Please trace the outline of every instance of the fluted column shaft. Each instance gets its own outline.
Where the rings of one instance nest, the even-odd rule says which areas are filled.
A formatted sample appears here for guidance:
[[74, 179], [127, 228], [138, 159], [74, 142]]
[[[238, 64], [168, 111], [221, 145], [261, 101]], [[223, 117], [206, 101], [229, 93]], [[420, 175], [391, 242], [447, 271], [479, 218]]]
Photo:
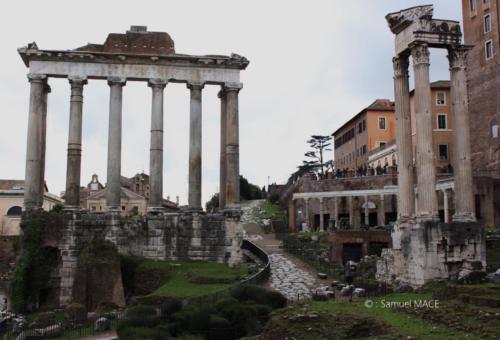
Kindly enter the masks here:
[[226, 99], [226, 92], [222, 88], [218, 95], [220, 99], [221, 105], [221, 109], [220, 113], [221, 117], [220, 124], [220, 163], [219, 186], [219, 209], [221, 210], [225, 208], [226, 202], [226, 186], [227, 176], [226, 161], [227, 163], [226, 154], [226, 138], [227, 122]]
[[308, 198], [304, 198], [305, 206], [305, 221], [308, 228], [309, 228], [309, 200]]
[[429, 76], [429, 50], [426, 44], [421, 43], [416, 45], [412, 49], [412, 54], [414, 67], [415, 87], [416, 132], [417, 154], [417, 185], [418, 191], [417, 214], [417, 219], [421, 221], [437, 220], [437, 200], [435, 188], [436, 178], [436, 173], [434, 160], [433, 137], [433, 128], [431, 102], [431, 92]]
[[44, 112], [46, 112], [46, 101], [44, 98], [46, 92], [47, 78], [45, 75], [36, 75], [30, 74], [28, 77], [30, 84], [30, 98], [28, 124], [26, 162], [24, 196], [24, 206], [25, 210], [34, 210], [42, 208], [43, 196], [43, 159], [43, 155], [42, 144], [46, 144], [43, 140], [44, 120]]
[[243, 85], [239, 84], [226, 84], [224, 88], [227, 94], [226, 105], [226, 112], [227, 116], [226, 127], [226, 192], [226, 208], [238, 208], [240, 201], [239, 168], [239, 119], [238, 94]]
[[67, 154], [67, 169], [66, 180], [65, 203], [67, 209], [78, 209], [80, 204], [80, 190], [81, 168], [82, 136], [83, 89], [88, 80], [82, 78], [70, 77], [69, 82], [71, 86], [70, 113], [69, 122], [68, 147]]
[[164, 89], [167, 83], [165, 80], [157, 79], [152, 79], [148, 82], [148, 86], [152, 88], [152, 102], [150, 148], [150, 192], [148, 206], [148, 211], [162, 210], [163, 188], [163, 159], [164, 111], [163, 107], [164, 99]]
[[456, 48], [450, 49], [448, 57], [450, 62], [451, 84], [452, 109], [453, 113], [453, 140], [454, 150], [453, 154], [454, 162], [454, 173], [456, 210], [452, 220], [459, 221], [475, 221], [475, 209], [473, 189], [473, 181], [471, 159], [470, 132], [470, 123], [468, 105], [467, 82], [466, 66], [467, 62], [467, 56], [469, 48], [461, 46]]
[[121, 170], [121, 156], [122, 122], [122, 99], [123, 87], [127, 80], [120, 78], [111, 78], [107, 80], [110, 87], [109, 129], [108, 138], [108, 155], [107, 174], [106, 197], [108, 211], [120, 211], [121, 186], [120, 182]]
[[414, 190], [413, 159], [411, 126], [411, 117], [408, 68], [409, 63], [407, 54], [397, 57], [393, 58], [394, 74], [395, 102], [396, 130], [397, 157], [398, 159], [398, 220], [405, 221], [413, 217], [415, 205]]
[[202, 95], [203, 83], [190, 83], [186, 86], [190, 89], [190, 134], [189, 157], [189, 181], [188, 204], [191, 209], [202, 210], [201, 199], [202, 164]]

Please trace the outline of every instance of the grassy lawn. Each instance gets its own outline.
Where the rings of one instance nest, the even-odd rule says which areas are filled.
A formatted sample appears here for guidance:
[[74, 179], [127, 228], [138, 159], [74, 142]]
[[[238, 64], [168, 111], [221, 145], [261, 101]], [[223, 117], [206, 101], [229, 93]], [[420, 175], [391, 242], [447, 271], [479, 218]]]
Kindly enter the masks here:
[[[284, 222], [286, 219], [282, 208], [278, 205], [273, 204], [266, 200], [262, 203], [261, 207], [263, 211], [259, 213], [258, 219], [261, 224], [262, 224], [262, 220], [267, 219]], [[265, 231], [267, 232], [271, 232], [270, 229], [269, 231]]]
[[248, 274], [247, 268], [243, 267], [231, 268], [224, 264], [195, 261], [190, 261], [174, 262], [146, 260], [145, 265], [151, 268], [155, 268], [168, 271], [169, 275], [158, 289], [150, 294], [154, 296], [169, 296], [182, 298], [189, 297], [195, 297], [209, 294], [221, 290], [230, 286], [237, 282]]
[[370, 309], [364, 305], [366, 300], [349, 303], [343, 303], [327, 302], [329, 303], [313, 302], [311, 305], [312, 309], [333, 314], [349, 314], [361, 316], [371, 317], [383, 322], [397, 330], [397, 332], [405, 336], [409, 336], [431, 340], [468, 338], [469, 339], [481, 339], [472, 335], [450, 329], [444, 326], [434, 324], [423, 320], [416, 316], [400, 311], [396, 308], [392, 308], [388, 307], [388, 302], [403, 302], [419, 300], [432, 300], [432, 294], [414, 294], [407, 293], [403, 294], [393, 294], [378, 298], [372, 299], [373, 305]]
[[[313, 301], [295, 304], [274, 313], [272, 319], [267, 328], [267, 338], [280, 337], [303, 339], [368, 338], [403, 339], [409, 337], [420, 339], [495, 339], [500, 335], [500, 309], [463, 301], [463, 296], [483, 296], [491, 300], [500, 297], [500, 285], [496, 284], [466, 285], [462, 286], [437, 284], [429, 287], [420, 293], [394, 293], [379, 297], [363, 298], [354, 302], [342, 301]], [[437, 306], [428, 303], [437, 301]]]

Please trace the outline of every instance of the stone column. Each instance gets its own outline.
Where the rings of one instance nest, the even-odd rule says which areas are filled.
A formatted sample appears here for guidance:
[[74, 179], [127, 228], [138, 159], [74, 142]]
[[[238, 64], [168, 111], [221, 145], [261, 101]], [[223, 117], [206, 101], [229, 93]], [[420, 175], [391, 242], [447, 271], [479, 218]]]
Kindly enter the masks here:
[[334, 212], [335, 226], [337, 229], [340, 225], [339, 220], [339, 201], [338, 203], [339, 198], [337, 197], [335, 197], [334, 200]]
[[443, 197], [443, 203], [444, 217], [444, 221], [445, 223], [449, 223], [450, 222], [449, 205], [449, 200], [448, 193], [446, 189], [444, 189], [443, 191], [442, 189]]
[[379, 210], [378, 215], [378, 225], [381, 226], [385, 226], [386, 223], [385, 218], [385, 196], [382, 194], [380, 194]]
[[44, 97], [46, 92], [47, 80], [47, 75], [28, 74], [28, 78], [30, 83], [30, 98], [28, 124], [26, 162], [24, 196], [24, 206], [25, 210], [36, 210], [42, 208], [41, 204], [43, 201], [43, 178], [41, 178], [43, 173], [42, 169], [43, 163], [42, 159], [43, 155], [42, 144], [44, 145], [43, 137], [44, 113], [46, 111]]
[[238, 83], [225, 84], [224, 90], [227, 92], [226, 103], [226, 112], [227, 116], [226, 127], [226, 174], [227, 178], [226, 183], [226, 208], [239, 209], [240, 196], [239, 177], [239, 127], [238, 94], [242, 87], [242, 84]]
[[433, 138], [433, 127], [431, 101], [431, 91], [429, 77], [429, 50], [427, 44], [419, 43], [412, 47], [412, 54], [414, 67], [415, 83], [416, 140], [417, 146], [417, 177], [418, 203], [417, 220], [424, 221], [437, 220], [437, 200], [435, 186], [436, 181]]
[[163, 153], [164, 115], [164, 111], [163, 107], [164, 103], [164, 89], [167, 83], [167, 80], [157, 79], [150, 79], [148, 85], [152, 90], [152, 103], [150, 147], [150, 190], [148, 206], [148, 211], [153, 212], [162, 211], [163, 189]]
[[367, 226], [369, 226], [369, 212], [368, 199], [368, 195], [365, 195], [364, 198], [365, 202], [364, 213], [364, 224]]
[[349, 220], [350, 228], [353, 228], [354, 224], [354, 207], [353, 196], [349, 196], [348, 199], [349, 216]]
[[322, 198], [319, 198], [319, 205], [320, 223], [320, 231], [325, 231], [324, 218], [324, 198], [320, 197]]
[[107, 174], [106, 197], [108, 211], [121, 211], [121, 185], [120, 181], [121, 173], [121, 155], [122, 123], [122, 93], [126, 80], [122, 78], [108, 78], [108, 84], [110, 88], [109, 130], [108, 137], [108, 155]]
[[309, 220], [309, 200], [308, 198], [304, 198], [305, 206], [305, 221], [308, 228], [309, 228], [310, 221]]
[[396, 132], [397, 153], [398, 163], [398, 220], [402, 222], [406, 221], [414, 216], [415, 201], [413, 191], [414, 184], [413, 165], [412, 137], [411, 132], [411, 116], [408, 73], [409, 57], [406, 53], [397, 57], [393, 58], [394, 74], [395, 102]]
[[220, 113], [221, 117], [220, 126], [220, 162], [219, 185], [219, 209], [222, 210], [225, 208], [226, 200], [226, 183], [227, 179], [226, 158], [226, 128], [227, 124], [226, 101], [226, 92], [222, 89], [218, 94], [221, 104], [221, 109]]
[[42, 101], [42, 138], [40, 144], [41, 150], [40, 179], [41, 177], [40, 186], [40, 191], [41, 195], [39, 197], [39, 202], [38, 206], [43, 208], [45, 188], [45, 170], [46, 148], [46, 141], [47, 119], [48, 95], [51, 91], [50, 85], [45, 84]]
[[202, 91], [204, 84], [199, 82], [197, 83], [188, 83], [187, 86], [190, 90], [190, 135], [189, 158], [189, 191], [188, 204], [190, 209], [197, 210], [202, 210], [201, 197], [202, 167]]
[[448, 58], [450, 63], [451, 81], [451, 89], [453, 120], [453, 139], [454, 151], [453, 149], [456, 209], [453, 220], [467, 222], [476, 220], [475, 215], [475, 205], [473, 191], [473, 182], [471, 160], [470, 131], [470, 123], [468, 105], [467, 80], [466, 68], [467, 60], [467, 55], [470, 48], [464, 46], [460, 46], [449, 50]]
[[83, 99], [83, 89], [85, 84], [87, 84], [87, 79], [80, 77], [69, 77], [69, 81], [71, 88], [70, 110], [67, 161], [66, 189], [65, 194], [65, 209], [72, 210], [76, 210], [80, 208], [80, 191], [81, 169], [82, 135], [82, 121]]

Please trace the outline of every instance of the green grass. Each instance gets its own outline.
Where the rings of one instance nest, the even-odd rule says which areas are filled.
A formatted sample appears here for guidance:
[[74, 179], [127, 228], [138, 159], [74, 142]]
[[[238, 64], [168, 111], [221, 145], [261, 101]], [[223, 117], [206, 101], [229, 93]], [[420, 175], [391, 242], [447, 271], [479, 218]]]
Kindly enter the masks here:
[[[385, 296], [382, 298], [373, 298], [373, 307], [369, 308], [365, 306], [364, 301], [349, 303], [341, 303], [329, 302], [330, 303], [312, 302], [311, 307], [317, 310], [337, 314], [351, 314], [372, 317], [385, 323], [393, 327], [406, 336], [411, 336], [424, 339], [455, 339], [466, 336], [466, 333], [458, 332], [445, 327], [427, 322], [415, 316], [403, 312], [393, 308], [384, 307], [389, 302], [402, 302], [418, 300], [432, 300], [432, 294], [420, 294], [408, 293], [404, 294], [393, 294]], [[469, 334], [468, 339], [480, 339]]]
[[284, 222], [285, 220], [285, 216], [282, 208], [278, 205], [273, 204], [267, 201], [266, 201], [260, 206], [263, 210], [258, 217], [259, 217], [260, 220], [266, 219], [270, 219], [276, 221], [280, 221]]
[[[181, 298], [202, 296], [230, 287], [248, 274], [247, 267], [241, 267], [231, 268], [224, 264], [195, 261], [190, 261], [174, 262], [146, 260], [148, 262], [147, 266], [150, 266], [163, 269], [168, 269], [171, 273], [163, 285], [150, 294], [154, 296], [168, 296]], [[193, 274], [199, 277], [210, 279], [228, 280], [232, 283], [196, 283], [190, 282], [189, 274]], [[155, 263], [149, 263], [150, 261]]]
[[486, 252], [486, 263], [494, 267], [500, 266], [500, 250], [492, 249], [487, 249]]

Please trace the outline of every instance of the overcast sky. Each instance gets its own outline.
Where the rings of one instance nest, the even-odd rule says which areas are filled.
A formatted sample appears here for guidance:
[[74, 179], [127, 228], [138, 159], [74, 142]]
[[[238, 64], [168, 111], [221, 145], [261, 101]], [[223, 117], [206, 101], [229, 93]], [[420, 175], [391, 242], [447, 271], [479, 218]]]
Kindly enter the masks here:
[[[269, 176], [271, 182], [283, 183], [302, 161], [307, 148], [306, 141], [311, 134], [330, 134], [344, 122], [378, 98], [393, 98], [392, 68], [393, 38], [384, 18], [387, 13], [432, 1], [383, 0], [239, 1], [169, 1], [109, 1], [43, 1], [4, 1], [0, 15], [1, 44], [0, 87], [0, 179], [20, 179], [24, 177], [29, 89], [27, 71], [17, 52], [17, 48], [35, 40], [40, 49], [72, 49], [88, 43], [103, 43], [109, 32], [123, 33], [132, 25], [148, 25], [148, 30], [168, 32], [174, 41], [177, 53], [196, 54], [242, 54], [250, 60], [250, 65], [242, 74], [243, 89], [240, 93], [240, 173], [259, 186], [267, 185]], [[189, 92], [183, 84], [168, 84], [165, 93], [164, 196], [180, 196], [181, 203], [187, 202]], [[149, 172], [149, 140], [151, 101], [151, 90], [145, 83], [129, 82], [124, 89], [123, 118], [122, 175], [129, 176], [142, 171]], [[106, 176], [109, 88], [105, 81], [91, 80], [84, 90], [82, 184], [86, 186], [95, 172], [104, 184]], [[49, 79], [53, 92], [49, 95], [46, 178], [50, 191], [59, 194], [65, 187], [66, 161], [70, 90], [67, 80]], [[206, 86], [203, 92], [203, 203], [218, 189], [220, 117], [216, 86]], [[434, 0], [436, 18], [461, 20], [461, 0]], [[431, 50], [431, 80], [450, 79], [445, 51]]]

